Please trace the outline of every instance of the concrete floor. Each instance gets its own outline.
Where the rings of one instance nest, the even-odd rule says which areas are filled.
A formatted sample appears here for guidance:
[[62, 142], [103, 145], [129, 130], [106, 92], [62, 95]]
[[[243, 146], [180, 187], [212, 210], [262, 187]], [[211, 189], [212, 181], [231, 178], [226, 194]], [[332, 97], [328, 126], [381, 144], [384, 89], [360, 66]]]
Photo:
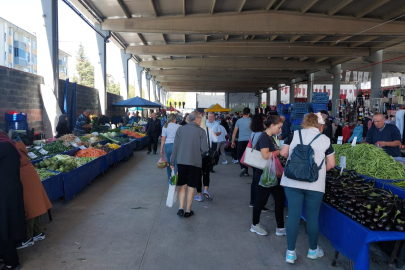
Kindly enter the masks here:
[[[261, 224], [269, 231], [269, 236], [260, 236], [250, 232], [252, 209], [249, 204], [251, 178], [239, 178], [240, 165], [228, 164], [215, 167], [216, 173], [211, 176], [211, 190], [214, 202], [194, 202], [192, 208], [196, 214], [188, 219], [176, 217], [178, 203], [172, 209], [165, 206], [168, 185], [165, 170], [158, 170], [156, 165], [159, 155], [146, 155], [146, 151], [134, 152], [134, 156], [127, 162], [120, 162], [118, 166], [110, 169], [104, 176], [97, 177], [92, 185], [88, 186], [69, 202], [63, 205], [61, 201], [54, 202], [52, 211], [54, 220], [50, 223], [46, 215], [41, 218], [46, 229], [46, 239], [18, 252], [23, 269], [38, 270], [71, 269], [138, 269], [149, 270], [164, 269], [169, 270], [198, 269], [343, 269], [342, 265], [332, 268], [330, 264], [334, 253], [329, 241], [322, 236], [319, 237], [319, 245], [325, 250], [325, 256], [317, 260], [306, 259], [308, 244], [303, 225], [298, 240], [297, 249], [298, 259], [295, 265], [285, 264], [286, 237], [276, 237], [274, 212], [262, 214]], [[372, 270], [387, 269], [386, 259], [378, 251], [370, 253], [375, 262], [369, 261]], [[348, 259], [341, 255], [343, 266], [348, 270]], [[268, 207], [274, 209], [270, 201]]]

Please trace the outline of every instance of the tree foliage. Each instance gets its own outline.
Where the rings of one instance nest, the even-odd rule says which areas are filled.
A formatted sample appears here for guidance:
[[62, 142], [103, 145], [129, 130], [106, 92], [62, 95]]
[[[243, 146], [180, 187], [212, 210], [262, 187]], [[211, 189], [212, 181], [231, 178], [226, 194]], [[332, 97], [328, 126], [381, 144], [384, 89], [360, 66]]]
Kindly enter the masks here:
[[175, 102], [177, 103], [176, 108], [179, 108], [179, 102], [181, 102], [181, 108], [183, 108], [182, 102], [186, 102], [186, 93], [184, 92], [174, 92], [176, 93], [171, 93], [167, 100], [167, 104], [164, 105], [169, 106], [170, 106], [170, 102], [173, 107], [175, 107], [174, 101]]
[[107, 77], [107, 84], [106, 82], [107, 92], [109, 92], [115, 94], [120, 95], [120, 85], [119, 83], [115, 83], [113, 76], [109, 76], [111, 77]]
[[94, 88], [94, 68], [89, 61], [85, 53], [85, 52], [84, 48], [82, 44], [80, 44], [77, 52], [76, 53], [76, 73], [74, 77], [73, 78], [73, 82], [77, 82], [78, 84]]

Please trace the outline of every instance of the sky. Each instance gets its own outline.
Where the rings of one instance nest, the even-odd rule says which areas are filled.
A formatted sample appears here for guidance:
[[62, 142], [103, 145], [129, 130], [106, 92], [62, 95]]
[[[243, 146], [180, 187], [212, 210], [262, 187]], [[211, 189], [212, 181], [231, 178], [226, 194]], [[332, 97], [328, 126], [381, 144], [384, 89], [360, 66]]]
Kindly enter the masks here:
[[[96, 37], [94, 30], [90, 27], [64, 3], [59, 0], [58, 6], [59, 8], [59, 48], [75, 57], [77, 49], [81, 42], [85, 48], [85, 52], [93, 66], [97, 62]], [[0, 0], [0, 16], [23, 29], [32, 33], [36, 33], [41, 24], [42, 19], [41, 4], [41, 0]], [[107, 44], [107, 73], [113, 76], [117, 83], [121, 75], [120, 68], [121, 64], [119, 48], [111, 42]], [[134, 76], [130, 74], [129, 83], [133, 85], [134, 80]], [[133, 61], [129, 61], [130, 65], [134, 65]]]

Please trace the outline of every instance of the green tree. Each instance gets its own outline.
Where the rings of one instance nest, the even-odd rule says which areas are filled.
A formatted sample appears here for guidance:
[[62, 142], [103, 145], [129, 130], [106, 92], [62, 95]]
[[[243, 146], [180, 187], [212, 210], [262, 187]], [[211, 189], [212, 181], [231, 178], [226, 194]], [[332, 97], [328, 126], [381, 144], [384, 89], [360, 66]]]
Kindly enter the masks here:
[[181, 103], [181, 108], [183, 108], [182, 102], [186, 102], [186, 93], [184, 92], [176, 92], [174, 93], [170, 93], [170, 95], [167, 100], [167, 104], [164, 105], [169, 106], [171, 101], [172, 106], [175, 107], [174, 102], [177, 102], [176, 108], [179, 108], [179, 103], [180, 101]]
[[115, 83], [113, 76], [109, 76], [111, 77], [107, 77], [107, 92], [109, 92], [115, 94], [120, 95], [120, 85], [119, 83]]
[[133, 85], [129, 85], [129, 89], [128, 98], [134, 98], [135, 96], [135, 87]]
[[73, 78], [73, 82], [77, 82], [78, 84], [94, 88], [94, 68], [89, 61], [85, 53], [84, 48], [82, 44], [80, 44], [77, 52], [76, 53], [76, 73], [74, 77]]

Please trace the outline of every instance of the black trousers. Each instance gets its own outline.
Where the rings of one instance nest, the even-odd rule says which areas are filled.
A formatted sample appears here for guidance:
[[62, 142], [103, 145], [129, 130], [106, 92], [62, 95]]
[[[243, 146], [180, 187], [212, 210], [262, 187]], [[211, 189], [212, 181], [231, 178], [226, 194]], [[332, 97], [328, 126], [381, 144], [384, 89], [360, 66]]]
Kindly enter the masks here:
[[[213, 151], [217, 150], [218, 144], [213, 142], [210, 144], [212, 144], [210, 149], [215, 150]], [[214, 165], [212, 163], [210, 166], [211, 171], [212, 170], [213, 170]]]
[[0, 257], [3, 261], [5, 265], [10, 266], [17, 266], [19, 263], [19, 258], [17, 253], [17, 249], [16, 249], [18, 241], [10, 240], [6, 241], [0, 241]]
[[209, 156], [208, 158], [207, 156], [202, 159], [202, 174], [201, 172], [202, 178], [202, 184], [200, 180], [200, 184], [197, 188], [197, 192], [200, 193], [202, 192], [203, 186], [209, 186], [210, 182], [210, 173], [211, 165], [209, 161]]
[[[268, 188], [263, 187], [257, 184], [257, 195], [255, 203], [254, 201], [253, 216], [253, 225], [260, 223], [260, 217], [262, 208], [267, 204], [270, 194], [272, 194], [275, 202], [275, 215], [277, 226], [277, 228], [284, 228], [284, 207], [286, 198], [283, 187], [278, 184], [277, 186]], [[259, 183], [261, 175], [263, 171], [255, 168], [253, 179]]]
[[[238, 141], [237, 150], [237, 154], [239, 162], [240, 161], [245, 151], [248, 144], [248, 141]], [[241, 169], [246, 169], [246, 173], [248, 173], [248, 167], [247, 167], [241, 163], [240, 164]]]
[[257, 198], [258, 186], [260, 179], [260, 175], [259, 177], [255, 177], [256, 170], [257, 170], [256, 168], [252, 167], [253, 171], [252, 181], [251, 186], [251, 195], [250, 204], [253, 205], [255, 204]]
[[148, 151], [151, 151], [151, 147], [152, 143], [154, 144], [153, 149], [154, 152], [158, 151], [157, 150], [158, 143], [158, 139], [160, 134], [156, 132], [151, 132], [153, 133], [148, 134], [150, 138], [148, 144]]
[[238, 142], [237, 144], [236, 142], [235, 147], [236, 148], [232, 148], [231, 146], [231, 155], [233, 159], [234, 160], [238, 160], [237, 149]]

